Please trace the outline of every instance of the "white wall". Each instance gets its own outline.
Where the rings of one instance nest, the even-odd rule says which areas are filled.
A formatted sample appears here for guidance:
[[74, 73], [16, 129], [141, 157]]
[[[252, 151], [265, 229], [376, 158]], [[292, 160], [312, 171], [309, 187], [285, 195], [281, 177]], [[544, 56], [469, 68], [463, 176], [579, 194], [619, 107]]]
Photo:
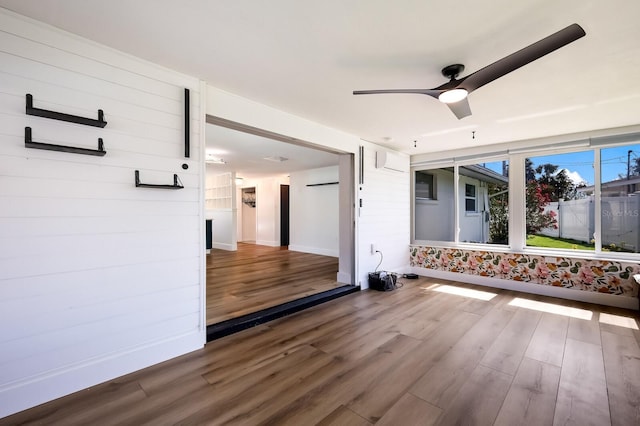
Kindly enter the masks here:
[[236, 228], [236, 209], [213, 209], [206, 212], [208, 218], [212, 219], [213, 240], [212, 243], [213, 248], [231, 251], [237, 250]]
[[339, 255], [339, 185], [310, 186], [306, 185], [339, 181], [339, 176], [338, 166], [331, 166], [322, 168], [290, 173], [290, 250], [336, 257]]
[[[198, 80], [153, 65], [0, 9], [0, 417], [201, 347], [205, 341], [203, 288], [204, 262], [203, 168], [201, 164], [201, 85]], [[97, 119], [97, 110], [103, 108], [107, 125], [104, 129], [25, 115], [25, 93], [33, 94], [34, 106]], [[96, 149], [98, 137], [103, 138], [107, 155], [102, 157], [24, 148], [24, 126], [33, 127], [33, 140]], [[184, 159], [183, 88], [191, 88], [191, 159]], [[133, 170], [140, 170], [142, 182], [172, 184], [175, 172], [186, 187], [180, 190], [135, 188]]]

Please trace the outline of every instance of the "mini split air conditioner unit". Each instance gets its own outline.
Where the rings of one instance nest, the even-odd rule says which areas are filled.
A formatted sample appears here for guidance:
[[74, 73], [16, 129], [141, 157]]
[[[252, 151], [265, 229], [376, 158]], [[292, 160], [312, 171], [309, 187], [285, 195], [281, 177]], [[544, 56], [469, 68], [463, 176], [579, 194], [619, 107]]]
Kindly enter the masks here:
[[392, 170], [400, 172], [409, 172], [409, 162], [408, 158], [403, 157], [398, 154], [393, 153], [385, 151], [376, 151], [376, 168], [380, 169], [381, 168]]

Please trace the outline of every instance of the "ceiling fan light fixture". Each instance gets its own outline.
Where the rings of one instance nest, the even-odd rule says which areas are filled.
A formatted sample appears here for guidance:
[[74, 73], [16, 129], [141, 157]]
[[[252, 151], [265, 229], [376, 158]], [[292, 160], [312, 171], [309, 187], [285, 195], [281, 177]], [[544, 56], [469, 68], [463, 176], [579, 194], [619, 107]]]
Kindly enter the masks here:
[[448, 90], [441, 93], [438, 97], [439, 100], [444, 103], [449, 104], [458, 102], [466, 98], [468, 94], [467, 90], [459, 88], [455, 88], [457, 89]]

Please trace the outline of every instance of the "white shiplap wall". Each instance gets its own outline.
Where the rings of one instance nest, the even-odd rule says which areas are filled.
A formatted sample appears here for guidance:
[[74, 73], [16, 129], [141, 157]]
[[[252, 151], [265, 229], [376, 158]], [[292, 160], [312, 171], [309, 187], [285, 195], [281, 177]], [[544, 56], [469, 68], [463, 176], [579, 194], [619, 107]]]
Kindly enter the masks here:
[[[383, 260], [378, 270], [403, 273], [408, 271], [408, 265], [410, 234], [410, 173], [375, 167], [376, 157], [376, 151], [382, 151], [386, 149], [362, 140], [361, 144], [364, 148], [364, 185], [359, 185], [356, 194], [356, 206], [360, 205], [358, 199], [362, 198], [362, 207], [356, 207], [358, 219], [359, 233], [358, 256], [359, 260], [358, 279], [363, 288], [368, 288], [368, 273], [373, 272], [380, 261], [380, 254], [371, 252], [371, 244], [375, 244], [377, 250], [382, 252]], [[398, 154], [406, 166], [408, 171], [409, 165], [409, 156]]]
[[[197, 79], [164, 69], [0, 9], [0, 417], [189, 351], [204, 345], [203, 306], [203, 167], [201, 163], [201, 84]], [[96, 119], [98, 109], [103, 109], [108, 124], [104, 129], [25, 115], [25, 93], [33, 94], [34, 106]], [[99, 157], [31, 149], [24, 147], [24, 126], [32, 127], [34, 141], [96, 149], [98, 137], [103, 138], [107, 156]], [[191, 158], [184, 159], [184, 88], [191, 89]], [[134, 170], [140, 170], [142, 182], [172, 184], [175, 172], [186, 188], [179, 190], [144, 189], [134, 187]]]

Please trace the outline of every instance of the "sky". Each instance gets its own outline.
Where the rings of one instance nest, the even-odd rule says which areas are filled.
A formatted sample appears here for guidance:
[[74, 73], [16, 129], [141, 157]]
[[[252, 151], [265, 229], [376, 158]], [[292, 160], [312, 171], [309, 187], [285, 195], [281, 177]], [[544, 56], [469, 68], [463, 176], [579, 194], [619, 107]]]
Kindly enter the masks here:
[[[593, 167], [594, 155], [593, 150], [573, 153], [551, 155], [535, 157], [530, 157], [533, 163], [534, 168], [542, 164], [550, 163], [559, 166], [559, 169], [566, 169], [569, 177], [576, 183], [583, 181], [588, 185], [594, 185], [594, 171]], [[619, 174], [626, 178], [627, 170], [627, 155], [629, 150], [633, 151], [630, 156], [632, 168], [634, 163], [634, 159], [640, 157], [640, 144], [636, 144], [612, 148], [605, 148], [601, 150], [601, 167], [602, 182], [607, 182], [618, 179]], [[485, 163], [485, 166], [500, 173], [501, 171], [501, 162]]]

